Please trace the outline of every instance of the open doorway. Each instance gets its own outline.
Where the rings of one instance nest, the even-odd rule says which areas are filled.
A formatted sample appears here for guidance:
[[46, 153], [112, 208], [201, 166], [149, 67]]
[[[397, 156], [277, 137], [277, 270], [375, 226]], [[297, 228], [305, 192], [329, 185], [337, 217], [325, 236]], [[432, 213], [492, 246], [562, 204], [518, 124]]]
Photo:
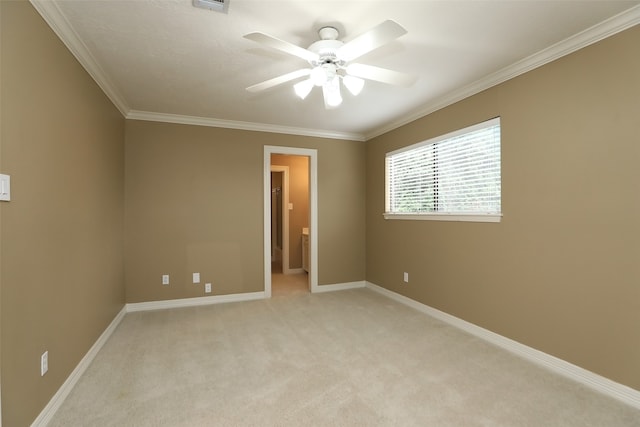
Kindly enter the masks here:
[[309, 157], [305, 156], [278, 154], [271, 154], [271, 223], [272, 273], [271, 277], [272, 287], [272, 296], [283, 296], [302, 293], [310, 292], [308, 276], [308, 262], [305, 262], [305, 256], [308, 252], [308, 244], [309, 217]]
[[264, 230], [265, 296], [270, 297], [275, 294], [317, 291], [317, 150], [283, 147], [265, 146], [264, 159]]

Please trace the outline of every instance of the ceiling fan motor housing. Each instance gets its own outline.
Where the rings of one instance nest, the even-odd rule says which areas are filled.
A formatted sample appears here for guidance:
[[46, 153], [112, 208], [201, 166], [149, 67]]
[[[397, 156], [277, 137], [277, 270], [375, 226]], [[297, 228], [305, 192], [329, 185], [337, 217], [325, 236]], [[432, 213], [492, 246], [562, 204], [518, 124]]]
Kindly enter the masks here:
[[337, 29], [333, 27], [323, 27], [318, 32], [320, 39], [309, 46], [308, 50], [318, 54], [319, 58], [317, 61], [310, 61], [311, 65], [315, 67], [324, 64], [335, 64], [338, 68], [343, 66], [345, 62], [337, 57], [337, 50], [344, 45], [344, 42], [337, 40], [339, 33]]

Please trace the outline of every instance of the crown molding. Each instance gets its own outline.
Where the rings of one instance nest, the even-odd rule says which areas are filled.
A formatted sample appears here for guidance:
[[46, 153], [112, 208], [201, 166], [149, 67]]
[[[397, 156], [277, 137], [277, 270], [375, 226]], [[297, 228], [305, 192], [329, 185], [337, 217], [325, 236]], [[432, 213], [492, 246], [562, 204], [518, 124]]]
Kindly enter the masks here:
[[132, 120], [150, 121], [171, 123], [224, 128], [253, 131], [295, 135], [345, 140], [365, 141], [364, 135], [353, 133], [338, 132], [322, 130], [272, 125], [259, 123], [227, 120], [181, 115], [134, 110], [130, 110], [125, 117]]
[[38, 12], [123, 115], [126, 119], [164, 122], [285, 134], [347, 140], [366, 141], [398, 128], [455, 103], [583, 48], [639, 24], [640, 20], [640, 5], [631, 8], [602, 22], [483, 78], [444, 95], [428, 103], [421, 108], [398, 120], [385, 125], [365, 134], [341, 132], [263, 124], [259, 123], [226, 120], [133, 110], [128, 105], [125, 99], [100, 66], [84, 43], [68, 22], [55, 2], [44, 0], [28, 0]]
[[114, 104], [126, 119], [141, 120], [217, 127], [275, 133], [287, 134], [346, 140], [365, 141], [363, 134], [280, 126], [266, 124], [247, 122], [161, 113], [133, 110], [129, 107], [125, 99], [98, 63], [85, 44], [69, 23], [55, 2], [44, 0], [28, 0], [79, 62], [92, 77], [107, 96]]
[[55, 2], [43, 0], [29, 0], [31, 4], [84, 68], [121, 113], [125, 118], [130, 109], [127, 104], [124, 98], [112, 83], [84, 43], [73, 29]]
[[399, 120], [378, 128], [365, 136], [365, 140], [369, 140], [407, 124], [471, 96], [558, 59], [634, 26], [640, 24], [640, 4], [593, 26], [500, 70], [461, 88], [434, 100], [413, 113], [406, 116]]

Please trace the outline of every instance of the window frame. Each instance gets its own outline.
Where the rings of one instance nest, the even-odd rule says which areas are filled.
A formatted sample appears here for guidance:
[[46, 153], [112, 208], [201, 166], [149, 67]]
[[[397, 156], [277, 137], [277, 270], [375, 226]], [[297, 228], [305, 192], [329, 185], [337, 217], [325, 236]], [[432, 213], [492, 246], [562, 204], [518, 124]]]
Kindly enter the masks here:
[[500, 141], [500, 213], [470, 212], [417, 212], [399, 213], [389, 212], [390, 203], [389, 184], [390, 174], [389, 172], [388, 159], [391, 156], [438, 143], [450, 139], [482, 129], [497, 125], [501, 126], [500, 116], [495, 118], [417, 143], [391, 151], [385, 154], [385, 211], [383, 214], [384, 219], [401, 220], [424, 220], [447, 221], [480, 222], [491, 222], [496, 223], [501, 221], [503, 215], [502, 210], [502, 152], [502, 141]]

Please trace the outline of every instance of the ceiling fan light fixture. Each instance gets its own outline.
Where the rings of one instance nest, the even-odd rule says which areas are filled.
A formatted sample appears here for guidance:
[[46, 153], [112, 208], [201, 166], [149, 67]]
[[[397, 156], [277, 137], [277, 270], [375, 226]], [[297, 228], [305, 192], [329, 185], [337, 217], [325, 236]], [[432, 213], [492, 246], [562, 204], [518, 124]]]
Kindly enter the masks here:
[[330, 109], [338, 107], [342, 102], [342, 97], [340, 91], [340, 85], [339, 78], [336, 74], [333, 79], [329, 81], [323, 85], [323, 93], [325, 105], [326, 109]]
[[[417, 77], [412, 75], [374, 66], [350, 62], [407, 33], [403, 27], [391, 20], [387, 20], [346, 43], [339, 39], [339, 33], [336, 27], [327, 26], [320, 29], [318, 33], [320, 38], [305, 49], [299, 46], [259, 32], [248, 33], [243, 37], [308, 61], [310, 67], [291, 72], [248, 87], [248, 91], [255, 92], [308, 76], [308, 80], [300, 81], [294, 85], [294, 91], [299, 98], [305, 99], [315, 86], [322, 87], [325, 108], [330, 109], [338, 107], [343, 101], [340, 81], [354, 97], [362, 92], [366, 79], [383, 83], [408, 87], [414, 83]], [[226, 1], [224, 0], [192, 0], [196, 1]]]
[[321, 65], [312, 69], [310, 76], [310, 80], [312, 81], [315, 86], [322, 86], [328, 81], [328, 77], [323, 67]]
[[297, 96], [302, 99], [304, 100], [309, 94], [312, 90], [314, 86], [314, 82], [311, 78], [310, 79], [304, 80], [294, 85], [294, 90]]
[[343, 77], [343, 82], [345, 86], [354, 97], [360, 94], [364, 86], [365, 82], [363, 79], [356, 77], [347, 75]]
[[315, 67], [311, 70], [310, 77], [313, 81], [316, 86], [322, 86], [326, 84], [331, 81], [337, 74], [337, 66], [333, 63], [327, 62], [319, 65]]

